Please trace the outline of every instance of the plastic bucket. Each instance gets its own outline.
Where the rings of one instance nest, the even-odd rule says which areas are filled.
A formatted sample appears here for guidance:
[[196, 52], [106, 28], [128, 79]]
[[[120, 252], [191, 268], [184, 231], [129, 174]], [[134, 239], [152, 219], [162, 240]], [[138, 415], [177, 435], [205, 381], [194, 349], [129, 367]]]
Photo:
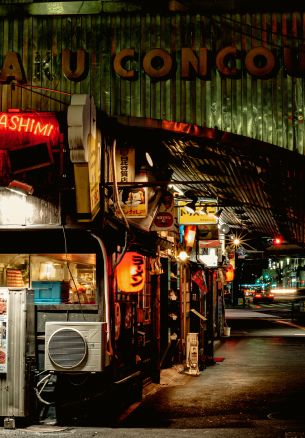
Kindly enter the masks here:
[[231, 327], [226, 327], [225, 325], [224, 330], [224, 336], [230, 336]]

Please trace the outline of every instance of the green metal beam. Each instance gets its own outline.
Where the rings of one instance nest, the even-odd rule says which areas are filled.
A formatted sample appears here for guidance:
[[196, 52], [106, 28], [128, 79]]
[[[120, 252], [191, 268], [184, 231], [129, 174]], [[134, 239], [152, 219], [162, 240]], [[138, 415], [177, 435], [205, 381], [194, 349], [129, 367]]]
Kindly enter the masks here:
[[128, 0], [124, 1], [108, 0], [61, 1], [55, 2], [50, 1], [42, 2], [30, 2], [25, 0], [24, 2], [12, 2], [0, 5], [0, 16], [13, 16], [68, 15], [83, 15], [133, 13], [183, 13], [210, 14], [233, 13], [284, 12], [298, 12], [305, 11], [305, 2], [300, 2], [300, 0], [291, 0], [288, 2], [284, 0], [257, 0], [251, 3], [243, 0], [155, 0], [151, 3], [146, 0]]

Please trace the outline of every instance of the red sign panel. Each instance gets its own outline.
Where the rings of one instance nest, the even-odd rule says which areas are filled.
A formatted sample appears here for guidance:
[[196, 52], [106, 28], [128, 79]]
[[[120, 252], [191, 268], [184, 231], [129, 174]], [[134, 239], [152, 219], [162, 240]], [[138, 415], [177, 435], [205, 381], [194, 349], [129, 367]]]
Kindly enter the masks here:
[[10, 110], [12, 111], [5, 113], [0, 113], [0, 149], [11, 149], [25, 144], [27, 145], [41, 141], [49, 142], [54, 145], [58, 144], [60, 132], [58, 121], [54, 113], [22, 112]]
[[144, 256], [141, 255], [135, 252], [126, 252], [122, 260], [117, 267], [117, 279], [118, 289], [124, 292], [134, 293], [143, 290], [145, 282], [145, 277]]

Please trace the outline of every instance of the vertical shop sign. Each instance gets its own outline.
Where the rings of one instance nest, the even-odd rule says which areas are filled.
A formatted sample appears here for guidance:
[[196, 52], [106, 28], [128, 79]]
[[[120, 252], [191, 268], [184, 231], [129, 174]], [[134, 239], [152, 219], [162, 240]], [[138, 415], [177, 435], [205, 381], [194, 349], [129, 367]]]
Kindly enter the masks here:
[[99, 210], [100, 206], [100, 191], [99, 187], [101, 172], [100, 164], [101, 162], [101, 143], [98, 137], [100, 136], [100, 133], [97, 129], [97, 137], [89, 136], [90, 140], [88, 141], [89, 147], [89, 156], [88, 160], [89, 174], [89, 183], [90, 201], [91, 213], [93, 219]]
[[0, 288], [0, 373], [7, 373], [7, 334], [8, 336], [7, 329], [7, 317], [8, 311], [7, 307], [8, 299], [9, 292], [7, 288]]
[[123, 147], [125, 148], [116, 148], [116, 166], [117, 182], [133, 182], [135, 179], [135, 149], [133, 148]]
[[93, 98], [85, 94], [76, 94], [71, 97], [71, 103], [68, 109], [67, 119], [68, 125], [68, 138], [70, 153], [70, 158], [74, 168], [74, 172], [76, 195], [76, 202], [78, 221], [88, 221], [93, 220], [99, 210], [100, 204], [99, 181], [100, 183], [100, 148], [99, 133], [96, 126], [96, 109]]

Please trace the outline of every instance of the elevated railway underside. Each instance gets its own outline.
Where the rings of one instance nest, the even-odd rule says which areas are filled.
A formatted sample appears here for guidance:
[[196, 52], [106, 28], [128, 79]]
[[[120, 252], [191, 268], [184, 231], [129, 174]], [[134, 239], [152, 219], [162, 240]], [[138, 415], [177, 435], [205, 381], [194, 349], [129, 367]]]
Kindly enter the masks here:
[[[304, 230], [305, 220], [305, 156], [272, 144], [215, 129], [203, 128], [188, 124], [142, 119], [120, 118], [122, 136], [143, 150], [143, 138], [146, 138], [145, 147], [150, 153], [158, 169], [156, 185], [164, 185], [169, 181], [185, 193], [190, 193], [199, 199], [216, 199], [221, 215], [221, 222], [227, 224], [233, 234], [243, 234], [256, 251], [280, 251], [299, 253], [303, 253], [305, 248], [305, 234]], [[281, 235], [284, 243], [279, 248], [270, 244], [275, 237]]]

